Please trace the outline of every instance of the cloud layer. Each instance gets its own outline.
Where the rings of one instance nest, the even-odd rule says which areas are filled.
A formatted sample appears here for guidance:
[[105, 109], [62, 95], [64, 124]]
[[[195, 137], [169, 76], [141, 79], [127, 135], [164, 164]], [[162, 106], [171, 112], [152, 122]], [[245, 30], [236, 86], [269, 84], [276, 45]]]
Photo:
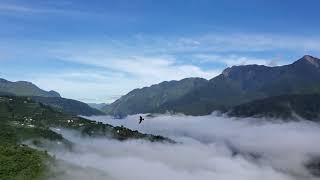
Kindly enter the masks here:
[[[138, 115], [128, 117], [122, 120], [117, 120], [107, 116], [91, 117], [92, 119], [117, 125], [121, 125], [144, 132], [167, 136], [179, 142], [175, 144], [154, 143], [138, 140], [122, 142], [100, 138], [82, 138], [73, 132], [63, 131], [65, 137], [76, 143], [76, 147], [73, 152], [52, 150], [56, 157], [72, 164], [77, 167], [85, 168], [88, 174], [92, 173], [98, 179], [146, 179], [196, 179], [209, 180], [213, 179], [228, 180], [236, 179], [251, 180], [270, 179], [281, 180], [316, 179], [305, 169], [304, 164], [314, 157], [319, 156], [320, 144], [318, 139], [320, 131], [320, 125], [305, 121], [284, 123], [278, 120], [262, 119], [235, 119], [214, 115], [196, 117], [180, 115], [162, 115], [151, 118], [145, 117], [145, 121], [138, 126]], [[71, 173], [66, 167], [67, 172]]]

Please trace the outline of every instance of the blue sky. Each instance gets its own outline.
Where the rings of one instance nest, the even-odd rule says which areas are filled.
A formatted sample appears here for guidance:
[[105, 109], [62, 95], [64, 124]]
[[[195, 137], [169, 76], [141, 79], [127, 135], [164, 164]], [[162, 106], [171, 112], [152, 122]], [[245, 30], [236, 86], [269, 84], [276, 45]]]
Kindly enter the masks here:
[[76, 99], [88, 102], [111, 102], [132, 89], [146, 86], [166, 80], [177, 80], [187, 77], [201, 77], [209, 79], [215, 76], [228, 66], [248, 64], [279, 65], [291, 63], [306, 54], [320, 57], [320, 26], [318, 9], [320, 2], [316, 0], [301, 1], [297, 0], [244, 0], [240, 1], [228, 0], [163, 0], [159, 1], [143, 0], [123, 0], [111, 1], [93, 0], [89, 1], [81, 0], [36, 0], [0, 0], [0, 77], [13, 81], [22, 80], [32, 81], [40, 87], [47, 90], [55, 90], [61, 93], [64, 97]]

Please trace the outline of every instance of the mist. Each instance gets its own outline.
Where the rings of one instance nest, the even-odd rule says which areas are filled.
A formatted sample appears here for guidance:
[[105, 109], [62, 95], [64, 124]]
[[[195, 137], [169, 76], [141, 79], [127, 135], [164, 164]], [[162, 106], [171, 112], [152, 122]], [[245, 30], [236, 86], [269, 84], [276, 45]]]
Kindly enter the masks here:
[[101, 138], [82, 137], [76, 132], [65, 130], [60, 131], [66, 139], [72, 141], [75, 145], [72, 151], [68, 150], [50, 148], [49, 152], [64, 164], [62, 170], [64, 174], [57, 179], [107, 179], [125, 180], [130, 179], [155, 180], [159, 179], [192, 180], [196, 179], [207, 180], [217, 179], [222, 180], [261, 180], [265, 179], [286, 180], [315, 179], [305, 167], [305, 164], [313, 158], [320, 157], [320, 125], [309, 121], [284, 122], [276, 119], [234, 118], [213, 114], [205, 116], [161, 115], [150, 117], [144, 115], [145, 121], [138, 125], [139, 115], [133, 115], [121, 120], [106, 116], [86, 117], [94, 120], [118, 126], [122, 125], [141, 132], [165, 136], [175, 140], [177, 144], [163, 143], [154, 143], [143, 140], [120, 141]]

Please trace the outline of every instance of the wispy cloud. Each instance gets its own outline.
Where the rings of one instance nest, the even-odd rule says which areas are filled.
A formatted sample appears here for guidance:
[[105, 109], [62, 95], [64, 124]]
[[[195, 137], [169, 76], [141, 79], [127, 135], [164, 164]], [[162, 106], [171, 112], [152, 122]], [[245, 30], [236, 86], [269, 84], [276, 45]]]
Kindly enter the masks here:
[[[119, 97], [119, 94], [123, 95], [135, 88], [140, 88], [164, 81], [173, 80], [179, 80], [188, 77], [203, 77], [209, 79], [220, 73], [220, 71], [212, 70], [204, 70], [197, 66], [185, 64], [181, 65], [175, 64], [174, 60], [164, 59], [152, 57], [136, 57], [125, 59], [107, 59], [99, 58], [95, 59], [83, 57], [83, 59], [77, 58], [72, 59], [78, 63], [86, 63], [91, 65], [93, 64], [103, 69], [101, 70], [80, 71], [75, 70], [72, 72], [58, 73], [55, 75], [48, 75], [44, 74], [40, 76], [42, 78], [34, 78], [31, 80], [46, 89], [55, 89], [62, 93], [63, 96], [78, 99], [78, 97], [90, 97], [87, 92], [94, 92], [95, 99], [97, 103], [102, 101], [107, 102], [113, 101], [115, 96]], [[112, 71], [114, 73], [104, 73]]]
[[179, 53], [212, 52], [251, 52], [274, 51], [281, 51], [285, 50], [302, 52], [311, 51], [320, 51], [320, 36], [311, 36], [287, 35], [265, 34], [243, 33], [226, 33], [212, 32], [205, 34], [199, 35], [167, 37], [159, 36], [138, 35], [121, 41], [114, 41], [120, 44], [123, 43], [134, 42], [144, 48], [141, 51], [164, 53]]
[[200, 36], [190, 37], [184, 38], [180, 38], [177, 42], [179, 46], [176, 47], [181, 50], [186, 49], [202, 51], [219, 51], [223, 52], [228, 51], [235, 51], [239, 52], [243, 51], [248, 52], [265, 51], [278, 50], [296, 50], [301, 52], [306, 51], [320, 51], [320, 37], [311, 37], [295, 36], [293, 35], [289, 36], [283, 35], [261, 34], [233, 33], [235, 34], [211, 34]]
[[[10, 47], [6, 45], [4, 49], [6, 54], [12, 54], [11, 58], [29, 57], [26, 59], [35, 59], [34, 56], [38, 59], [50, 59], [77, 65], [81, 64], [89, 67], [84, 69], [58, 70], [56, 74], [43, 74], [36, 76], [30, 76], [30, 80], [35, 82], [43, 88], [56, 90], [66, 97], [78, 99], [91, 99], [94, 101], [111, 101], [120, 94], [125, 94], [133, 89], [142, 87], [168, 80], [177, 80], [188, 77], [201, 77], [209, 79], [219, 74], [226, 66], [249, 64], [276, 65], [282, 65], [294, 60], [282, 58], [281, 54], [291, 52], [299, 57], [307, 53], [317, 52], [320, 48], [320, 42], [319, 38], [278, 36], [274, 35], [232, 34], [212, 34], [208, 35], [183, 37], [165, 37], [141, 35], [132, 36], [125, 38], [114, 38], [102, 36], [98, 39], [91, 39], [86, 41], [72, 40], [65, 42], [30, 42], [27, 46], [16, 47], [20, 45], [14, 45]], [[273, 57], [274, 54], [280, 54], [280, 57]], [[34, 53], [34, 49], [38, 49], [37, 53]], [[77, 89], [76, 94], [74, 89]]]
[[152, 83], [160, 82], [166, 80], [176, 80], [181, 79], [187, 77], [198, 77], [211, 78], [219, 73], [219, 71], [213, 70], [203, 70], [199, 67], [188, 63], [178, 64], [173, 57], [168, 57], [136, 56], [121, 58], [110, 58], [102, 56], [93, 57], [87, 56], [72, 56], [64, 59], [69, 59], [74, 62], [87, 64], [94, 65], [127, 74], [133, 78], [137, 78], [146, 82]]
[[6, 13], [7, 15], [11, 14], [16, 15], [26, 15], [24, 14], [31, 15], [36, 15], [40, 14], [49, 15], [70, 15], [75, 16], [84, 17], [84, 15], [89, 17], [99, 15], [98, 13], [92, 12], [76, 9], [71, 6], [67, 3], [63, 3], [55, 1], [50, 3], [46, 2], [42, 2], [37, 4], [27, 3], [19, 3], [5, 2], [7, 3], [0, 2], [0, 12], [2, 13]]
[[[128, 16], [120, 12], [110, 11], [99, 11], [93, 8], [83, 8], [81, 3], [78, 1], [43, 1], [35, 3], [29, 2], [31, 3], [14, 2], [8, 1], [6, 2], [0, 2], [0, 15], [4, 14], [10, 16], [17, 16], [30, 18], [31, 17], [22, 15], [32, 15], [31, 18], [33, 18], [33, 15], [39, 15], [39, 14], [43, 15], [42, 18], [53, 17], [59, 17], [61, 16], [65, 18], [59, 22], [69, 21], [73, 22], [74, 19], [80, 19], [83, 21], [96, 22], [101, 21], [115, 24], [118, 23], [131, 23], [137, 21], [136, 17], [132, 16]], [[59, 30], [63, 31], [64, 27]], [[85, 24], [85, 22], [82, 23]]]
[[96, 70], [81, 70], [73, 69], [75, 70], [59, 71], [55, 74], [39, 74], [35, 77], [31, 77], [25, 80], [31, 81], [38, 85], [42, 88], [46, 90], [55, 90], [61, 93], [62, 96], [67, 98], [76, 99], [87, 102], [103, 102], [110, 103], [114, 101], [124, 94], [131, 90], [136, 86], [140, 84], [133, 80], [124, 76], [124, 75], [120, 73], [116, 73], [104, 72]]
[[58, 13], [67, 12], [66, 10], [54, 8], [53, 7], [41, 6], [37, 6], [29, 4], [17, 3], [11, 3], [13, 2], [7, 3], [0, 2], [0, 9], [2, 12], [6, 12], [23, 13], [30, 13], [28, 14], [37, 13]]
[[249, 57], [237, 55], [229, 54], [231, 55], [223, 55], [211, 54], [207, 53], [209, 54], [196, 54], [192, 56], [195, 60], [196, 59], [201, 62], [206, 63], [217, 63], [224, 64], [228, 66], [241, 65], [245, 65], [254, 64], [261, 65], [274, 66], [286, 64], [285, 63], [279, 59], [274, 58], [266, 59], [261, 58]]
[[0, 3], [0, 10], [3, 11], [8, 11], [23, 12], [37, 12], [37, 10], [32, 8], [20, 5], [12, 4], [8, 4]]
[[[224, 27], [219, 27], [214, 30], [208, 29], [179, 31], [163, 30], [161, 25], [150, 27], [150, 21], [153, 17], [152, 12], [149, 17], [144, 17], [143, 7], [129, 4], [117, 4], [108, 1], [101, 3], [89, 3], [72, 0], [64, 1], [31, 1], [1, 0], [0, 5], [1, 24], [4, 28], [0, 30], [1, 39], [0, 46], [0, 71], [11, 78], [35, 81], [43, 88], [56, 90], [65, 96], [77, 99], [112, 99], [135, 88], [146, 86], [166, 80], [175, 80], [195, 76], [209, 79], [217, 75], [227, 66], [248, 64], [281, 65], [287, 63], [304, 54], [320, 55], [320, 35], [308, 36], [289, 34], [263, 34], [248, 32], [242, 32], [236, 29], [228, 29], [224, 32]], [[73, 67], [66, 69], [64, 65]], [[6, 66], [11, 64], [11, 70]], [[59, 65], [54, 66], [57, 61]], [[73, 90], [77, 88], [77, 93]]]

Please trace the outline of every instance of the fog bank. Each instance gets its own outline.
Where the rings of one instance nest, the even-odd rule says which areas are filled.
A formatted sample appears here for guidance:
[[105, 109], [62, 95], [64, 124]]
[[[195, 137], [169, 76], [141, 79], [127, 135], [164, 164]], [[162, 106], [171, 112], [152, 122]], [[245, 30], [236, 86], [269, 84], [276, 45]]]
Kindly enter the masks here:
[[[311, 159], [320, 155], [320, 125], [306, 121], [286, 123], [274, 120], [249, 118], [243, 119], [230, 118], [213, 114], [211, 115], [198, 117], [179, 115], [161, 115], [154, 117], [146, 117], [142, 124], [138, 124], [139, 115], [133, 115], [121, 120], [106, 116], [88, 117], [94, 120], [115, 125], [120, 125], [147, 133], [157, 134], [169, 137], [180, 143], [174, 144], [153, 143], [141, 140], [134, 140], [122, 142], [103, 138], [83, 138], [74, 132], [62, 130], [64, 137], [75, 143], [75, 150], [71, 152], [64, 150], [50, 150], [57, 158], [74, 165], [86, 169], [86, 175], [92, 173], [93, 179], [119, 179], [123, 180], [132, 179], [175, 179], [192, 180], [196, 179], [207, 180], [217, 179], [222, 180], [253, 180], [270, 179], [281, 180], [304, 179], [316, 179], [305, 169], [304, 164]], [[99, 173], [103, 175], [97, 177]]]

